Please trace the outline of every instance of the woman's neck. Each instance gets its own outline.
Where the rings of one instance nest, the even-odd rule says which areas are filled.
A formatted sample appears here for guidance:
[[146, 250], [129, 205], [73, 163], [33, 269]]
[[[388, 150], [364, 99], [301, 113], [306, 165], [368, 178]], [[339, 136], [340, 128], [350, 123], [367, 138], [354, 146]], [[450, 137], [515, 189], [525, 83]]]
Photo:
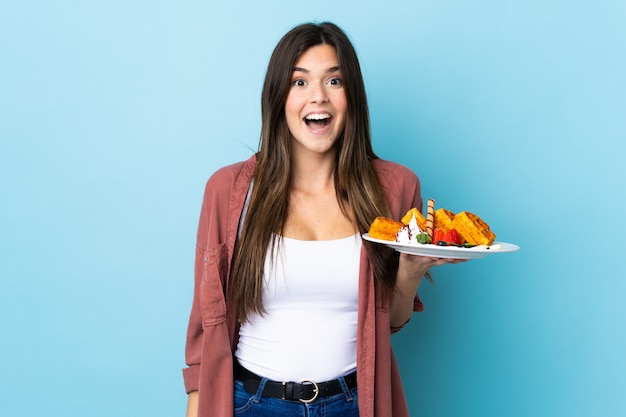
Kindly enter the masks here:
[[335, 194], [335, 186], [334, 182], [335, 170], [335, 160], [334, 155], [314, 155], [313, 157], [303, 158], [294, 158], [294, 163], [292, 168], [291, 183], [292, 191], [310, 193]]
[[331, 240], [354, 235], [358, 231], [350, 219], [349, 207], [344, 206], [345, 202], [338, 200], [335, 187], [334, 176], [335, 163], [334, 158], [307, 159], [307, 163], [295, 164], [292, 174], [292, 182], [290, 192], [288, 215], [283, 228], [283, 236], [303, 240]]

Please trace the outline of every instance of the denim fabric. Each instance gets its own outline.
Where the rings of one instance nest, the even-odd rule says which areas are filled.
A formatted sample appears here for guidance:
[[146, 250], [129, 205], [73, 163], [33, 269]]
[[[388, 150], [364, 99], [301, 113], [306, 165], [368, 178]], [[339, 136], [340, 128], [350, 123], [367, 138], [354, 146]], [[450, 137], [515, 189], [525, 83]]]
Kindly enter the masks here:
[[291, 417], [359, 417], [357, 387], [350, 391], [345, 384], [343, 378], [339, 378], [344, 392], [331, 396], [319, 398], [312, 402], [307, 404], [296, 401], [292, 401], [260, 396], [268, 379], [263, 378], [256, 393], [252, 395], [245, 391], [242, 382], [235, 380], [234, 391], [234, 414], [238, 417], [274, 417], [278, 416]]

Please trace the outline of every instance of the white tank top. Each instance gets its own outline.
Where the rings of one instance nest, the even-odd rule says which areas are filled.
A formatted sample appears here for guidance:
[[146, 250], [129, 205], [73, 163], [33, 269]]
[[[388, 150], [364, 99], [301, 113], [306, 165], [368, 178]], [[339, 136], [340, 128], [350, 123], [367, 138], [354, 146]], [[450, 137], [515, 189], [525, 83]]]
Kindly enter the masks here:
[[273, 253], [268, 249], [265, 266], [263, 300], [267, 313], [263, 316], [255, 314], [241, 327], [240, 337], [235, 355], [244, 367], [257, 374], [278, 381], [299, 381], [305, 379], [321, 382], [334, 379], [356, 369], [356, 346], [359, 266], [362, 241], [358, 233], [353, 236], [336, 240], [310, 241], [283, 238]]

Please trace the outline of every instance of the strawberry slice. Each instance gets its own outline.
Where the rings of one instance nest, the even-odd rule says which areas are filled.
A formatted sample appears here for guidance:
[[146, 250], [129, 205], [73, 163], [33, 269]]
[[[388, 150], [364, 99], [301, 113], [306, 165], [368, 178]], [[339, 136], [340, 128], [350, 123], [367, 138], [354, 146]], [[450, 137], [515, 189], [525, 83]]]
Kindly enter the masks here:
[[433, 232], [433, 236], [432, 241], [433, 244], [437, 244], [440, 240], [443, 240], [444, 233], [442, 229], [438, 228], [435, 228]]
[[441, 240], [446, 241], [444, 242], [452, 243], [456, 245], [461, 245], [463, 242], [456, 229], [451, 229], [451, 230], [444, 234]]

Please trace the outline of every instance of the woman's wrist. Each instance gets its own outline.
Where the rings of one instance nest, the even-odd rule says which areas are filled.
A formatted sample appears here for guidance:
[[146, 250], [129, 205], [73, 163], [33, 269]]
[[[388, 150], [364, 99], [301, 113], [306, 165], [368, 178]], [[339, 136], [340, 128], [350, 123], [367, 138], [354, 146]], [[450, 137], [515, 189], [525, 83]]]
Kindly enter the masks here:
[[401, 261], [396, 278], [396, 284], [390, 300], [390, 323], [392, 327], [400, 327], [408, 321], [413, 311], [414, 301], [420, 284], [428, 269], [414, 265], [410, 266]]

